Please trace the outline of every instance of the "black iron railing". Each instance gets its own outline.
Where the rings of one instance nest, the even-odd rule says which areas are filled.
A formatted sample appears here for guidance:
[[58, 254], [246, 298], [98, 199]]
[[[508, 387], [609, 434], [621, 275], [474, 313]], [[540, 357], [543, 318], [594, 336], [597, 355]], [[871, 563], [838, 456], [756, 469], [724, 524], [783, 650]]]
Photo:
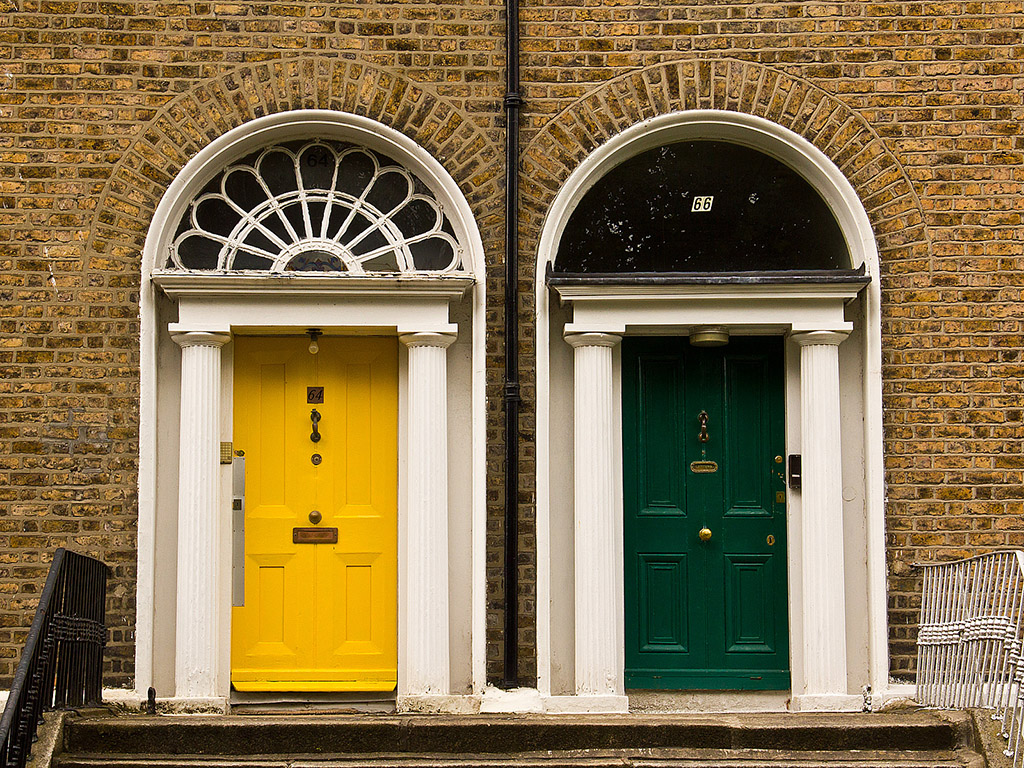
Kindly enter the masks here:
[[0, 768], [21, 768], [26, 764], [42, 713], [48, 710], [100, 704], [101, 699], [102, 654], [106, 638], [105, 611], [105, 593], [108, 568], [103, 562], [60, 548], [56, 551], [0, 723]]

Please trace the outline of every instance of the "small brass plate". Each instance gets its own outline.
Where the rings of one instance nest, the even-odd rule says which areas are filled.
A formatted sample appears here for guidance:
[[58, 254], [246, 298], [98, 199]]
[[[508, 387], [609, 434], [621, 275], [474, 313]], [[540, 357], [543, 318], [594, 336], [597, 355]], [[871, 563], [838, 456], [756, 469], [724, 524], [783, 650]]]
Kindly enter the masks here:
[[233, 453], [233, 446], [232, 442], [220, 442], [220, 456], [219, 463], [229, 465], [232, 463]]
[[295, 527], [293, 530], [293, 543], [300, 544], [316, 544], [320, 543], [335, 544], [338, 542], [338, 528], [323, 528]]
[[718, 471], [718, 464], [714, 461], [695, 461], [690, 464], [691, 473], [714, 473]]
[[768, 535], [766, 539], [766, 541], [769, 546], [773, 546], [775, 542], [775, 537], [772, 535]]
[[784, 491], [776, 491], [776, 503], [784, 504], [786, 500]]

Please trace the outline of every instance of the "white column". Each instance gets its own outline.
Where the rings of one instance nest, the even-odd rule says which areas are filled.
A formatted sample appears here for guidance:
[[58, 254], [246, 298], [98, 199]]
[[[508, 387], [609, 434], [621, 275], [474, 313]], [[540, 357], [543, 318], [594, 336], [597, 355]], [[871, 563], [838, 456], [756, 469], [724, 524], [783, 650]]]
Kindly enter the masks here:
[[219, 469], [221, 362], [221, 347], [231, 339], [227, 334], [190, 332], [171, 337], [182, 347], [178, 501], [176, 644], [175, 649], [175, 694], [176, 698], [211, 699], [219, 696], [217, 676], [220, 614], [217, 598], [222, 591], [218, 582], [220, 546], [220, 518], [228, 511], [219, 509]]
[[575, 384], [574, 419], [575, 663], [576, 695], [622, 696], [624, 692], [623, 670], [620, 665], [618, 599], [616, 588], [619, 578], [617, 562], [617, 524], [615, 446], [612, 357], [613, 349], [621, 340], [620, 336], [603, 333], [568, 334], [565, 339], [574, 349]]
[[405, 594], [406, 616], [406, 668], [401, 670], [403, 696], [448, 695], [450, 686], [449, 660], [448, 517], [447, 381], [447, 347], [456, 339], [452, 333], [419, 332], [401, 335], [400, 340], [408, 349], [408, 388], [407, 555]]
[[839, 710], [859, 707], [860, 696], [848, 696], [845, 604], [845, 582], [842, 495], [842, 467], [838, 346], [849, 334], [839, 331], [795, 332], [791, 337], [800, 347], [801, 404], [802, 506], [803, 689], [794, 693], [794, 707], [803, 710]]

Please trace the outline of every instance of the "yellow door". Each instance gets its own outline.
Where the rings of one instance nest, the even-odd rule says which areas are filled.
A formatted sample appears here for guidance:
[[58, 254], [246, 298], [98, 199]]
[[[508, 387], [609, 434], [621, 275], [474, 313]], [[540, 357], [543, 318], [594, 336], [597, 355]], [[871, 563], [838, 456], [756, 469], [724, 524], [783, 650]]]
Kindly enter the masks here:
[[397, 344], [394, 338], [321, 337], [318, 354], [311, 354], [306, 338], [236, 337], [234, 365], [234, 448], [244, 451], [246, 481], [244, 606], [232, 609], [232, 683], [237, 690], [377, 691], [394, 689], [397, 678]]

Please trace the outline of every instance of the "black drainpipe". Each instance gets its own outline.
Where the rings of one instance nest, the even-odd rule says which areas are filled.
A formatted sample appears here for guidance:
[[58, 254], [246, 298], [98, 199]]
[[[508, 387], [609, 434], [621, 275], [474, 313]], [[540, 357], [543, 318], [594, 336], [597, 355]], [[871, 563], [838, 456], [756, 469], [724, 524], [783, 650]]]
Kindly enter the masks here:
[[504, 561], [505, 565], [504, 616], [504, 664], [502, 688], [515, 688], [518, 684], [518, 494], [519, 475], [518, 426], [521, 396], [520, 391], [518, 357], [518, 227], [517, 216], [519, 201], [518, 166], [519, 152], [519, 117], [522, 100], [519, 90], [519, 17], [518, 0], [506, 0], [506, 92], [504, 99], [506, 118], [505, 279], [504, 313], [505, 317], [505, 369], [504, 392], [505, 418], [505, 494]]

